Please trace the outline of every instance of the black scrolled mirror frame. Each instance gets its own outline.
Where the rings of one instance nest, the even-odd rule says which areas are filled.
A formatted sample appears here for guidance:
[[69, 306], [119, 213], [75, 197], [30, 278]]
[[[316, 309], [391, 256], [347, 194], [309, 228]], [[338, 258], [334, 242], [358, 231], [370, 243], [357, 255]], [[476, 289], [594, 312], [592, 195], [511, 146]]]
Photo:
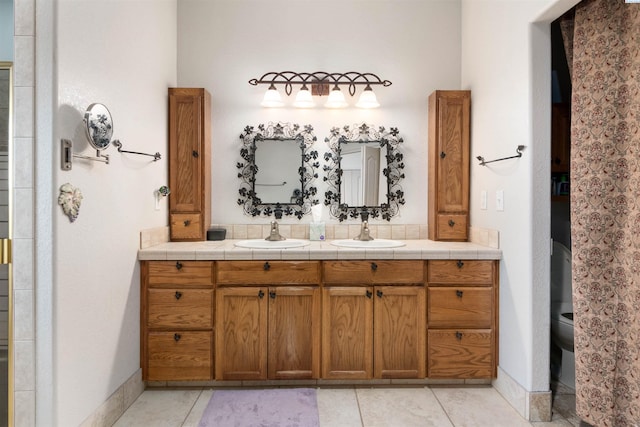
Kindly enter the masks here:
[[[399, 206], [405, 204], [404, 193], [399, 183], [405, 176], [403, 171], [404, 167], [403, 156], [399, 149], [399, 145], [404, 141], [399, 135], [398, 129], [393, 127], [388, 130], [383, 127], [375, 127], [364, 123], [359, 125], [345, 126], [341, 129], [336, 127], [332, 128], [330, 137], [324, 139], [331, 151], [324, 154], [324, 158], [327, 163], [323, 168], [325, 175], [323, 180], [328, 183], [328, 189], [325, 193], [325, 205], [329, 206], [330, 214], [341, 222], [349, 218], [361, 219], [380, 218], [388, 221], [399, 212]], [[340, 164], [342, 159], [341, 144], [348, 142], [378, 142], [381, 148], [386, 148], [387, 152], [385, 156], [387, 163], [383, 173], [387, 180], [387, 203], [382, 203], [377, 206], [351, 206], [341, 202], [340, 190], [342, 181], [342, 170]]]
[[[317, 139], [310, 124], [301, 128], [298, 124], [268, 122], [268, 125], [260, 124], [256, 128], [252, 126], [246, 126], [240, 137], [243, 145], [239, 153], [243, 160], [237, 163], [238, 177], [242, 180], [239, 192], [240, 197], [237, 202], [243, 209], [245, 214], [255, 217], [273, 215], [277, 218], [283, 216], [294, 216], [300, 219], [306, 214], [310, 212], [312, 206], [318, 204], [319, 200], [315, 198], [318, 189], [312, 185], [314, 180], [318, 177], [317, 169], [319, 169], [318, 152], [310, 149]], [[255, 164], [256, 142], [267, 139], [274, 140], [296, 140], [300, 148], [302, 161], [298, 171], [300, 177], [301, 189], [295, 203], [263, 203], [255, 191], [256, 177], [259, 167]]]

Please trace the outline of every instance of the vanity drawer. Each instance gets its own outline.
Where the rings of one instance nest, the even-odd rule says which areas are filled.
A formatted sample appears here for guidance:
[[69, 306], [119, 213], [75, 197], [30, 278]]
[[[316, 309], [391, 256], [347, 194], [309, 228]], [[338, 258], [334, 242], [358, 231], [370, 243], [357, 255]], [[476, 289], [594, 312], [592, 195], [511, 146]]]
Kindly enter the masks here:
[[217, 265], [217, 285], [285, 285], [308, 284], [320, 284], [320, 263], [316, 261], [220, 261]]
[[467, 215], [465, 214], [460, 215], [452, 214], [439, 214], [437, 217], [437, 240], [467, 240]]
[[380, 261], [323, 261], [323, 275], [325, 283], [336, 284], [411, 284], [424, 282], [424, 261], [414, 261], [382, 260]]
[[148, 328], [170, 328], [209, 329], [212, 327], [213, 305], [213, 289], [149, 289], [147, 295], [147, 324]]
[[189, 287], [213, 286], [213, 261], [147, 261], [147, 282], [150, 287], [159, 287], [178, 286], [182, 288]]
[[492, 328], [492, 288], [488, 287], [429, 287], [428, 292], [428, 324], [430, 328]]
[[428, 281], [431, 286], [432, 283], [439, 284], [476, 285], [492, 285], [494, 280], [494, 261], [460, 260], [432, 260], [428, 262]]
[[213, 348], [212, 331], [173, 331], [171, 332], [149, 332], [148, 337], [148, 345], [147, 370], [145, 380], [150, 381], [191, 380], [208, 380], [213, 378], [212, 374], [213, 360], [212, 354]]
[[201, 232], [202, 230], [202, 214], [198, 213], [181, 213], [179, 214], [170, 214], [170, 236], [171, 240], [203, 240]]
[[449, 330], [429, 330], [428, 335], [428, 378], [494, 378], [494, 367], [493, 336], [490, 330], [447, 329]]

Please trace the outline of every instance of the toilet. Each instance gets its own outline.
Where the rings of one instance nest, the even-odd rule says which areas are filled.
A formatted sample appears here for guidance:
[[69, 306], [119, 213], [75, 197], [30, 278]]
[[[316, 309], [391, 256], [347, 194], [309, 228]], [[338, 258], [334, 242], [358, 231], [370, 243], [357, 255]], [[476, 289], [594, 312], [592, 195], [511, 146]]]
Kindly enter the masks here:
[[574, 343], [573, 311], [572, 296], [572, 275], [571, 271], [572, 265], [571, 251], [561, 243], [554, 241], [551, 263], [551, 308], [550, 313], [551, 319], [552, 365], [554, 364], [554, 345], [556, 356], [556, 375], [561, 383], [575, 390], [575, 366]]

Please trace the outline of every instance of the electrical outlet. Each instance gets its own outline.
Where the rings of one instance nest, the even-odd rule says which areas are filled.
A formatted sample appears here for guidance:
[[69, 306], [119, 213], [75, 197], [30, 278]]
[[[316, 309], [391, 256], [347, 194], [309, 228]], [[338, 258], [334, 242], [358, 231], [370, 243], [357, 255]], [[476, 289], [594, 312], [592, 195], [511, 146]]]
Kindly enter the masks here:
[[488, 197], [486, 189], [481, 191], [480, 204], [480, 209], [482, 210], [486, 210], [487, 208], [487, 197]]
[[499, 211], [504, 211], [504, 191], [502, 190], [497, 190], [496, 193], [496, 210]]

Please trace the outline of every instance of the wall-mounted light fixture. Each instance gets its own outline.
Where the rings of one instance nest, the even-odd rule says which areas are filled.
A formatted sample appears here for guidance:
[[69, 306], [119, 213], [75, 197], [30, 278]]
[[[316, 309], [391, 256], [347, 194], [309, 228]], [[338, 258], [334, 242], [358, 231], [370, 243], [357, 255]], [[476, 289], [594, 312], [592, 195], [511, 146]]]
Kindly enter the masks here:
[[380, 106], [371, 86], [376, 85], [387, 87], [391, 85], [390, 81], [380, 79], [377, 75], [370, 73], [349, 72], [345, 73], [329, 73], [320, 71], [311, 73], [287, 71], [281, 72], [268, 72], [258, 79], [250, 79], [249, 84], [256, 86], [262, 84], [269, 85], [261, 104], [265, 107], [281, 107], [285, 105], [275, 85], [283, 85], [285, 94], [290, 97], [294, 85], [300, 85], [301, 87], [295, 98], [293, 105], [299, 108], [310, 108], [315, 106], [312, 95], [321, 96], [328, 95], [327, 101], [324, 105], [328, 108], [343, 108], [349, 105], [339, 86], [347, 86], [349, 95], [353, 97], [356, 92], [356, 86], [365, 86], [356, 104], [357, 108], [376, 108]]

